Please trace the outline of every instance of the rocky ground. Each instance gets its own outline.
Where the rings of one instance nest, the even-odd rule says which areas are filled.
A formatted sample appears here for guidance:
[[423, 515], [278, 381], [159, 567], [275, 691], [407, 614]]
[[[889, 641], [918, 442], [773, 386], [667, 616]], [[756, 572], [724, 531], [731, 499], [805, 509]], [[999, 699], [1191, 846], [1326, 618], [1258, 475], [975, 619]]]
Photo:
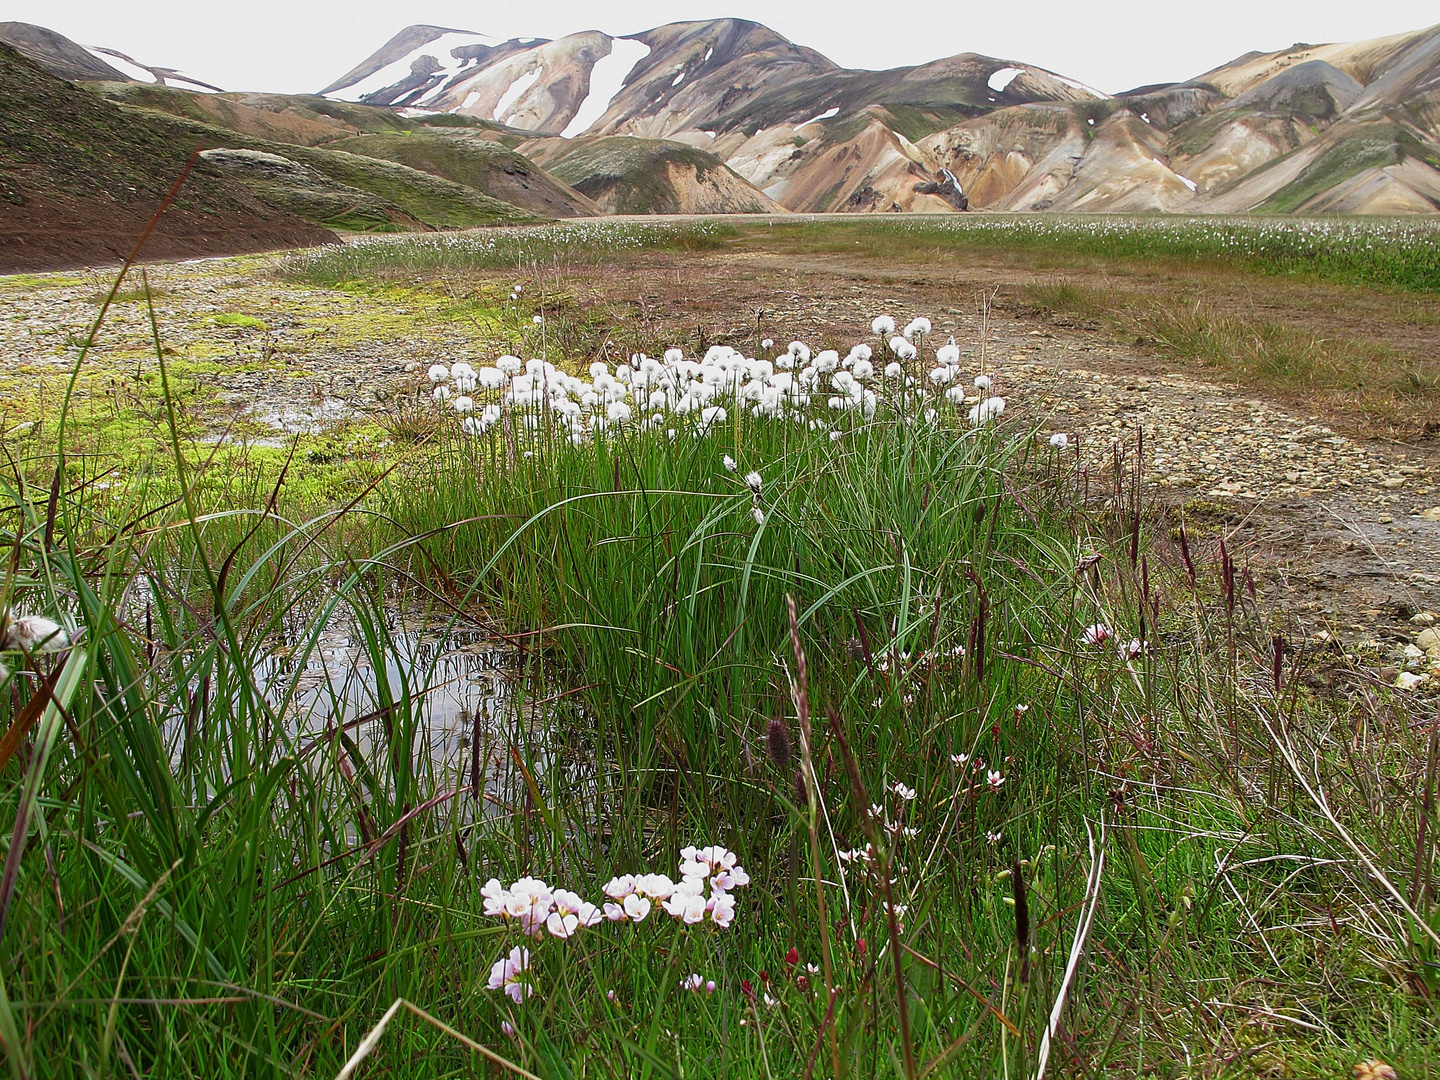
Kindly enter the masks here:
[[[751, 346], [758, 335], [843, 345], [868, 337], [868, 322], [877, 313], [930, 315], [940, 341], [952, 333], [976, 373], [982, 364], [1021, 419], [1079, 437], [1082, 458], [1102, 485], [1116, 441], [1132, 452], [1143, 429], [1147, 492], [1208, 546], [1224, 535], [1231, 551], [1254, 572], [1260, 602], [1311, 640], [1341, 643], [1379, 681], [1430, 677], [1421, 689], [1440, 685], [1440, 631], [1432, 630], [1440, 603], [1440, 447], [1431, 439], [1407, 444], [1345, 435], [1345, 418], [1308, 415], [1244, 389], [1219, 385], [1141, 349], [1125, 346], [1100, 327], [1035, 311], [1004, 281], [982, 293], [977, 278], [879, 273], [827, 264], [806, 265], [754, 252], [654, 257], [604, 273], [534, 281], [527, 293], [539, 302], [549, 290], [580, 311], [605, 305], [628, 323], [626, 338], [695, 347], [718, 340]], [[295, 287], [274, 274], [279, 255], [155, 265], [149, 271], [163, 340], [187, 378], [207, 388], [217, 424], [243, 417], [282, 438], [376, 412], [414, 364], [492, 357], [500, 349], [495, 329], [441, 290], [338, 291]], [[1, 280], [0, 429], [35, 419], [45, 400], [53, 405], [110, 278], [99, 272]], [[153, 356], [145, 304], [131, 297], [113, 307], [90, 361], [92, 395]]]

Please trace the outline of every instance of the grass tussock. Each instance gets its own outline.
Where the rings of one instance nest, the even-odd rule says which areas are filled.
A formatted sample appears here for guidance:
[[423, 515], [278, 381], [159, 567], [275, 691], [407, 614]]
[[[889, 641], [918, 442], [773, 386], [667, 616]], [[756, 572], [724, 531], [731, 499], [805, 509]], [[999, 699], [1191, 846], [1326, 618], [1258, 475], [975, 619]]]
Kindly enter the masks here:
[[1303, 403], [1311, 410], [1340, 417], [1366, 431], [1413, 436], [1440, 407], [1440, 363], [1399, 353], [1385, 344], [1353, 337], [1333, 337], [1303, 326], [1254, 315], [1202, 299], [1194, 300], [1175, 292], [1147, 296], [1118, 289], [1103, 290], [1059, 276], [1024, 287], [1026, 297], [1047, 311], [1103, 322], [1140, 343], [1159, 347], [1167, 356], [1195, 363], [1225, 381]]

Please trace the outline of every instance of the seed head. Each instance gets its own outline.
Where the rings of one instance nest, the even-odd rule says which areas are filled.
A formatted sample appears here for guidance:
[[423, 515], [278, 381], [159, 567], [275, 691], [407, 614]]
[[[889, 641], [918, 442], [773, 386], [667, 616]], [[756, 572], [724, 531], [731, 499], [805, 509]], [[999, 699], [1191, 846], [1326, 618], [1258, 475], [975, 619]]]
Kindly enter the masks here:
[[775, 718], [770, 721], [767, 731], [767, 751], [768, 755], [777, 768], [783, 770], [787, 769], [791, 759], [792, 747], [788, 726], [783, 719]]

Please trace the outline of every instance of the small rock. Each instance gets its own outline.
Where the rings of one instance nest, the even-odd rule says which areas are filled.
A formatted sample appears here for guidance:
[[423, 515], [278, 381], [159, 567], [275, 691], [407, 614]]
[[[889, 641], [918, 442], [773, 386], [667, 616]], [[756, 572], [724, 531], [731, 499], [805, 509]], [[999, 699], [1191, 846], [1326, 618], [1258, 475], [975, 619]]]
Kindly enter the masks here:
[[1440, 522], [1440, 506], [1436, 506], [1422, 511], [1418, 515], [1422, 520], [1436, 522]]
[[1420, 632], [1416, 637], [1414, 644], [1427, 653], [1440, 647], [1440, 629], [1432, 626]]
[[1401, 487], [1406, 483], [1405, 478], [1396, 476], [1386, 478], [1380, 486], [1387, 489], [1395, 489]]
[[1395, 678], [1393, 685], [1401, 690], [1412, 691], [1428, 681], [1430, 676], [1407, 671], [1399, 673]]
[[1412, 625], [1423, 626], [1427, 627], [1436, 625], [1437, 619], [1437, 615], [1432, 612], [1426, 611], [1424, 612], [1419, 612], [1411, 616], [1409, 620]]

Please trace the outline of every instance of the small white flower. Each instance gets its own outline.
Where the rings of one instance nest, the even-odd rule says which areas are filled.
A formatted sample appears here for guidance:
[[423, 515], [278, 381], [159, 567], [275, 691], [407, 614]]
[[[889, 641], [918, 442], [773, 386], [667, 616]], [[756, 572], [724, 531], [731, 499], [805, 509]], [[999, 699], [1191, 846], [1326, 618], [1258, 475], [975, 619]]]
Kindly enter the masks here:
[[431, 383], [439, 383], [444, 381], [449, 378], [449, 369], [446, 365], [437, 363], [431, 366], [428, 370], [427, 374], [428, 378]]
[[752, 492], [758, 495], [761, 490], [762, 486], [762, 479], [758, 471], [750, 471], [745, 478], [745, 482]]
[[1005, 781], [1003, 775], [997, 770], [987, 770], [986, 780], [991, 789], [998, 792]]
[[1081, 638], [1082, 643], [1088, 646], [1097, 647], [1103, 645], [1112, 635], [1110, 628], [1104, 624], [1097, 623], [1086, 627], [1082, 633]]
[[964, 766], [970, 761], [970, 755], [965, 753], [958, 753], [951, 755], [951, 762], [960, 768]]
[[434, 400], [442, 403], [450, 397], [451, 392], [449, 387], [443, 384], [436, 386], [432, 392]]
[[974, 386], [982, 391], [987, 391], [991, 388], [992, 383], [989, 377], [983, 374], [975, 377], [974, 381]]
[[532, 317], [532, 324], [538, 326], [543, 325], [543, 316], [537, 314]]
[[885, 315], [874, 318], [871, 324], [871, 330], [878, 337], [882, 337], [894, 333], [896, 326], [895, 321], [891, 316]]
[[734, 472], [737, 470], [737, 462], [729, 455], [727, 454], [722, 457], [722, 464], [727, 471]]
[[762, 350], [771, 350], [774, 346], [774, 341], [770, 338], [766, 338], [761, 341], [760, 346]]
[[453, 409], [458, 413], [462, 415], [467, 415], [473, 412], [474, 404], [472, 397], [462, 395], [455, 398], [451, 404]]
[[917, 795], [916, 790], [907, 786], [901, 782], [897, 781], [892, 788], [893, 792], [900, 798], [905, 801], [911, 801], [915, 799]]
[[1064, 450], [1068, 448], [1069, 440], [1067, 433], [1061, 432], [1050, 435], [1049, 446], [1058, 450]]
[[766, 519], [764, 511], [758, 506], [754, 506], [751, 511], [751, 515], [757, 525], [763, 526]]

